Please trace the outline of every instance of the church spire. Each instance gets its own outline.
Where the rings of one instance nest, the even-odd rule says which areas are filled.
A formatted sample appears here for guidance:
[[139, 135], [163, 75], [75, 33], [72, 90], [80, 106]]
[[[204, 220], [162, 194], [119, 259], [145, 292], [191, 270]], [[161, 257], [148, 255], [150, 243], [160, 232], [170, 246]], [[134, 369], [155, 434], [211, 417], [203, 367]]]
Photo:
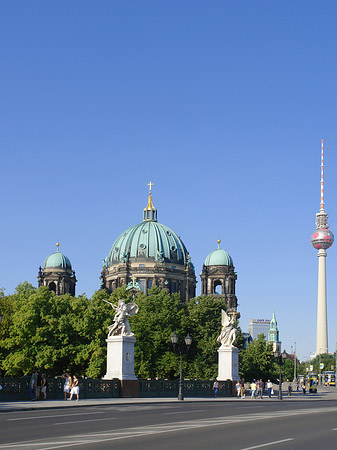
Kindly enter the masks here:
[[152, 186], [154, 185], [151, 181], [148, 183], [149, 189], [149, 194], [148, 203], [146, 207], [145, 209], [144, 207], [143, 220], [146, 221], [157, 221], [157, 211], [153, 204], [152, 199]]
[[275, 312], [274, 310], [272, 318], [270, 322], [270, 328], [268, 332], [268, 342], [274, 343], [273, 344], [273, 351], [277, 351], [276, 350], [280, 351], [281, 347], [281, 343], [279, 340], [279, 331], [277, 326], [276, 315], [275, 317]]

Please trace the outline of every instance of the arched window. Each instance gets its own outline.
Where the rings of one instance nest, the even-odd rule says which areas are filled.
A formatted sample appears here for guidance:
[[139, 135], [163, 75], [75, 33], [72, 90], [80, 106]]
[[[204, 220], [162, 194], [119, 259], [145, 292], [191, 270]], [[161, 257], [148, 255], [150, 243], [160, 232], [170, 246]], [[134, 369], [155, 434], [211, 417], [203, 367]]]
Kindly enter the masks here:
[[53, 282], [51, 282], [48, 287], [49, 287], [50, 290], [56, 293], [56, 284]]
[[222, 284], [220, 280], [216, 280], [215, 282], [214, 280], [214, 294], [219, 295], [223, 294], [222, 293]]

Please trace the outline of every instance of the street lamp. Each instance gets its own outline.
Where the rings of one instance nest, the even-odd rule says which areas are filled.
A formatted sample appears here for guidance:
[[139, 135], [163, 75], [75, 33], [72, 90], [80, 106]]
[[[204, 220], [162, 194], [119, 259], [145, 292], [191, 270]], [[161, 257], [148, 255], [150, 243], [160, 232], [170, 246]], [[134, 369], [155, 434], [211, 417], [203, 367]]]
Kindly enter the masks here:
[[279, 386], [278, 399], [281, 400], [282, 400], [282, 376], [281, 369], [283, 362], [283, 361], [287, 356], [285, 349], [281, 354], [279, 350], [277, 350], [273, 352], [274, 356], [276, 359], [279, 366]]
[[184, 339], [185, 343], [185, 347], [183, 343], [182, 343], [178, 345], [179, 337], [176, 332], [173, 332], [171, 336], [171, 341], [173, 345], [173, 350], [178, 353], [180, 354], [180, 370], [179, 387], [178, 400], [182, 401], [183, 399], [184, 401], [183, 392], [183, 386], [182, 367], [182, 357], [184, 353], [188, 352], [192, 342], [192, 338], [189, 334], [189, 332]]

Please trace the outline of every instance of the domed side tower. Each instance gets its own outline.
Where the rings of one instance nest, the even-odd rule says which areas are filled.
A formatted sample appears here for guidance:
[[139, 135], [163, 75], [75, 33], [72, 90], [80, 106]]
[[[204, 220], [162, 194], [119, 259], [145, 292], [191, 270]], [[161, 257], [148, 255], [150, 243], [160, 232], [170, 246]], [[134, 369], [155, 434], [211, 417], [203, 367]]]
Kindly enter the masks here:
[[144, 209], [142, 222], [128, 229], [119, 236], [112, 246], [108, 256], [103, 261], [103, 269], [101, 275], [101, 286], [109, 292], [113, 292], [118, 287], [137, 284], [146, 295], [152, 286], [165, 288], [172, 293], [178, 292], [183, 302], [195, 296], [196, 282], [195, 271], [189, 254], [183, 242], [175, 232], [166, 226], [157, 222], [157, 211], [152, 202], [152, 185], [150, 181], [148, 204]]
[[318, 289], [317, 312], [317, 324], [316, 347], [316, 355], [328, 352], [327, 318], [327, 305], [326, 282], [326, 258], [327, 254], [326, 250], [334, 243], [334, 237], [331, 231], [327, 229], [330, 227], [327, 222], [328, 216], [324, 208], [324, 200], [323, 153], [323, 139], [321, 142], [321, 200], [319, 213], [316, 213], [316, 229], [311, 238], [311, 243], [314, 248], [318, 250]]
[[59, 242], [56, 243], [57, 251], [48, 256], [44, 262], [43, 268], [39, 267], [38, 278], [38, 286], [48, 286], [50, 290], [54, 291], [56, 295], [63, 295], [68, 293], [75, 297], [75, 289], [77, 280], [69, 259], [59, 251]]
[[217, 240], [218, 248], [210, 253], [206, 258], [200, 275], [201, 279], [201, 295], [212, 295], [215, 297], [223, 297], [227, 306], [227, 312], [232, 315], [235, 315], [236, 319], [240, 317], [240, 315], [237, 311], [237, 298], [235, 294], [235, 287], [237, 276], [236, 272], [234, 272], [234, 268], [233, 261], [229, 254], [220, 248], [221, 239]]

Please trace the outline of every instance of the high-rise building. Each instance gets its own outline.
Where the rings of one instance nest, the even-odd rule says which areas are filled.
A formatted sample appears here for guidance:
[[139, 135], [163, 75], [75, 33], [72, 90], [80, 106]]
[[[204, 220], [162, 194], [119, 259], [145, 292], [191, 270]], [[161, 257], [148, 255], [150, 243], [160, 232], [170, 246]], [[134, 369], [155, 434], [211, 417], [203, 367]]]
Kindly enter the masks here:
[[268, 333], [270, 329], [270, 322], [272, 322], [268, 319], [250, 319], [250, 321], [248, 327], [248, 331], [252, 339], [256, 339], [260, 334], [264, 334], [266, 341], [268, 337]]
[[330, 227], [327, 222], [328, 216], [324, 208], [324, 189], [323, 166], [323, 139], [321, 142], [321, 196], [320, 209], [319, 213], [316, 213], [316, 229], [311, 238], [311, 243], [318, 251], [318, 289], [317, 312], [317, 324], [316, 347], [316, 355], [328, 352], [327, 319], [327, 304], [326, 281], [326, 258], [327, 254], [326, 250], [334, 243], [334, 237], [331, 231], [327, 229]]

